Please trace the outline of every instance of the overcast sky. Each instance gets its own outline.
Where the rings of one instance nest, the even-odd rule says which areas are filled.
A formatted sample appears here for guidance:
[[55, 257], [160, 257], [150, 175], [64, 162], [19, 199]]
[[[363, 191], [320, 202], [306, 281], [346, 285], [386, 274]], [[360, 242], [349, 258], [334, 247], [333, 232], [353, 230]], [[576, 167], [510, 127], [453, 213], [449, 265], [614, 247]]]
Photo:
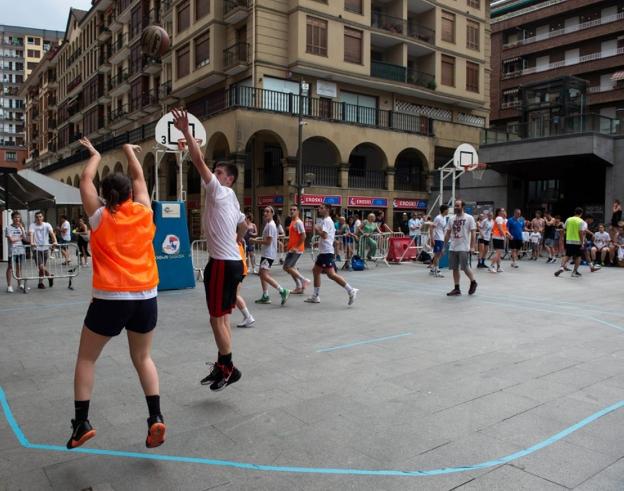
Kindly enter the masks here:
[[91, 7], [91, 0], [0, 0], [0, 24], [52, 30], [64, 31], [65, 29], [70, 7], [87, 10]]

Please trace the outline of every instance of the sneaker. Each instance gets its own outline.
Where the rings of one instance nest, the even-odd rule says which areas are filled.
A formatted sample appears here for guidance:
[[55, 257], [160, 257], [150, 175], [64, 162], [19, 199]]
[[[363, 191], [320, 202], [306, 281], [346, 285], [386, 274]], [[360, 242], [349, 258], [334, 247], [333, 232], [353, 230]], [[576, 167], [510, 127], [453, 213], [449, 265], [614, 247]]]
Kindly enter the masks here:
[[571, 269], [566, 266], [564, 266], [563, 269], [565, 271], [571, 271]]
[[209, 385], [211, 384], [221, 376], [220, 373], [220, 365], [217, 363], [205, 363], [208, 365], [212, 365], [212, 368], [209, 374], [199, 382], [202, 385]]
[[590, 267], [590, 271], [593, 272], [597, 271], [601, 269], [601, 266], [599, 264], [595, 264], [591, 266]]
[[512, 263], [511, 266], [512, 268], [516, 268], [516, 269], [520, 267], [515, 263]]
[[446, 296], [460, 296], [461, 294], [461, 293], [460, 289], [455, 288], [446, 294], [448, 295]]
[[281, 298], [281, 305], [284, 306], [290, 294], [290, 290], [286, 289], [287, 288], [282, 288], [279, 293]]
[[243, 321], [241, 323], [237, 324], [237, 327], [242, 328], [248, 328], [253, 327], [254, 322], [255, 324], [255, 320], [252, 315], [247, 318], [243, 319]]
[[304, 293], [304, 289], [302, 287], [298, 287], [290, 291], [290, 294], [293, 295], [300, 295]]
[[39, 284], [38, 282], [38, 288], [40, 289], [44, 289], [46, 288], [44, 284], [40, 282]]
[[320, 303], [320, 299], [319, 296], [313, 295], [303, 300], [308, 303], [313, 303], [317, 304]]
[[564, 270], [565, 269], [561, 268], [559, 270], [554, 273], [555, 278], [556, 277], [559, 277], [560, 275]]
[[25, 286], [25, 284], [21, 284], [20, 283], [19, 288], [23, 293], [28, 293], [26, 292], [30, 291], [30, 287]]
[[351, 306], [354, 302], [356, 298], [357, 294], [359, 290], [354, 288], [349, 292], [348, 297], [348, 305]]
[[496, 271], [498, 273], [503, 273], [504, 271], [502, 267], [498, 267]]
[[9, 293], [13, 293], [14, 291], [13, 287], [12, 286], [8, 286], [7, 288], [7, 292]]
[[494, 267], [490, 267], [489, 270], [490, 273], [497, 273], [497, 269]]
[[49, 287], [51, 287], [49, 288], [53, 287], [54, 281], [53, 275], [49, 275], [52, 277], [48, 278]]
[[577, 271], [574, 271], [571, 273], [571, 277], [581, 277], [582, 275], [581, 273]]
[[166, 427], [163, 418], [161, 414], [156, 416], [150, 416], [147, 420], [148, 427], [148, 431], [145, 444], [147, 448], [155, 448], [163, 444], [165, 440]]
[[468, 293], [469, 295], [473, 295], [476, 291], [478, 286], [476, 281], [472, 280], [474, 281], [471, 281]]
[[444, 278], [444, 274], [443, 276], [439, 271], [437, 271], [434, 273], [434, 277], [437, 278]]
[[255, 303], [258, 304], [271, 304], [271, 301], [269, 296], [267, 295], [261, 295], [263, 296], [259, 299], [255, 300]]
[[436, 275], [436, 271], [434, 269], [430, 269], [429, 272], [429, 274], [434, 276]]
[[96, 430], [93, 428], [88, 420], [81, 421], [77, 421], [73, 419], [71, 420], [72, 426], [72, 434], [67, 444], [67, 449], [72, 449], [78, 447], [82, 445], [87, 441], [96, 436]]
[[242, 374], [236, 367], [232, 366], [228, 367], [224, 365], [215, 364], [218, 369], [217, 377], [210, 386], [210, 391], [219, 391], [236, 382], [240, 379]]

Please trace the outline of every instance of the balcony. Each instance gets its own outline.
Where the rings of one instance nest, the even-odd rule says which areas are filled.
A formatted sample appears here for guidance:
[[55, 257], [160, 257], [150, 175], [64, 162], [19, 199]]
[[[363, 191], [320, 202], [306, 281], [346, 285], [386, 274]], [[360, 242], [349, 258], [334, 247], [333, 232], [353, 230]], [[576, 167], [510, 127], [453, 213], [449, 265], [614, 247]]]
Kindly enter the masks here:
[[112, 52], [110, 58], [110, 62], [114, 64], [118, 64], [127, 59], [130, 53], [130, 48], [128, 44], [128, 39], [126, 33], [122, 34], [123, 35], [118, 35], [112, 44]]
[[98, 41], [102, 42], [106, 41], [111, 38], [112, 34], [112, 32], [109, 27], [102, 25], [99, 26], [98, 35]]
[[82, 118], [82, 106], [77, 99], [76, 102], [69, 106], [67, 110], [67, 113], [69, 117], [69, 122], [74, 123], [78, 123]]
[[97, 0], [93, 2], [94, 6], [97, 11], [104, 11], [109, 8], [112, 4], [114, 0]]
[[620, 47], [614, 50], [597, 52], [571, 59], [553, 62], [546, 65], [531, 67], [506, 73], [503, 74], [503, 80], [524, 76], [565, 67], [567, 67], [612, 57], [615, 56], [624, 54], [624, 47]]
[[241, 42], [224, 49], [224, 72], [231, 76], [235, 75], [247, 69], [249, 64], [249, 57], [250, 47], [249, 43], [245, 43]]
[[160, 13], [161, 19], [165, 20], [170, 18], [172, 14], [173, 10], [172, 8], [173, 4], [173, 0], [162, 0]]
[[65, 95], [69, 96], [75, 93], [76, 89], [80, 88], [82, 81], [82, 77], [80, 74], [72, 80], [67, 86], [67, 94]]
[[246, 18], [249, 14], [249, 8], [251, 4], [251, 0], [224, 0], [224, 20], [226, 24], [236, 24], [240, 22]]
[[128, 70], [123, 70], [111, 78], [111, 83], [109, 93], [112, 96], [117, 96], [121, 95], [129, 90], [130, 86], [128, 79]]
[[124, 24], [130, 22], [131, 12], [131, 7], [135, 0], [120, 0], [118, 3], [117, 19]]
[[128, 105], [124, 105], [112, 111], [111, 110], [109, 123], [111, 128], [115, 129], [125, 125], [130, 121], [129, 117]]
[[379, 189], [386, 189], [386, 177], [384, 171], [376, 170], [370, 170], [355, 168], [351, 167], [349, 170], [348, 182], [350, 188]]
[[551, 31], [547, 33], [533, 36], [504, 44], [503, 47], [505, 49], [532, 44], [543, 40], [550, 39], [571, 33], [595, 27], [624, 19], [624, 12], [620, 12], [616, 14], [578, 24], [565, 27], [561, 29]]
[[435, 77], [432, 75], [427, 73], [397, 65], [381, 62], [373, 61], [371, 64], [371, 77], [380, 78], [427, 88], [431, 90], [435, 90]]
[[161, 60], [159, 58], [155, 58], [150, 56], [146, 56], [143, 61], [142, 68], [143, 72], [152, 75], [157, 74], [161, 72], [162, 68]]
[[67, 58], [66, 63], [66, 68], [68, 68], [75, 62], [79, 59], [82, 53], [82, 49], [78, 48]]
[[159, 87], [159, 97], [160, 101], [166, 104], [171, 104], [175, 103], [178, 99], [171, 94], [172, 90], [172, 81], [168, 81], [164, 83]]
[[408, 20], [391, 16], [384, 13], [373, 12], [371, 19], [371, 27], [393, 34], [404, 36], [433, 45], [435, 42], [435, 30], [429, 28], [413, 20]]
[[130, 109], [130, 113], [137, 112], [144, 114], [154, 113], [160, 109], [159, 101], [158, 92], [157, 90], [152, 90], [139, 96], [131, 101]]
[[316, 165], [304, 165], [303, 170], [304, 175], [312, 172], [315, 175], [314, 180], [314, 185], [316, 186], [339, 187], [339, 182], [338, 167], [335, 165], [330, 166]]

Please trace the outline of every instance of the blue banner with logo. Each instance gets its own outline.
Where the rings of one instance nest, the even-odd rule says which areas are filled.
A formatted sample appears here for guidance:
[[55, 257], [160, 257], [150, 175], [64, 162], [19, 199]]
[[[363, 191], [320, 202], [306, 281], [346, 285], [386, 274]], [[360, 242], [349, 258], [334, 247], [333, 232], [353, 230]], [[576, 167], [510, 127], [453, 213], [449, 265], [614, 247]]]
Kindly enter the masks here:
[[170, 290], [188, 288], [193, 288], [195, 283], [187, 221], [186, 208], [185, 203], [181, 201], [156, 201], [152, 202], [154, 213], [154, 221], [156, 225], [156, 234], [153, 242], [160, 279], [158, 290]]

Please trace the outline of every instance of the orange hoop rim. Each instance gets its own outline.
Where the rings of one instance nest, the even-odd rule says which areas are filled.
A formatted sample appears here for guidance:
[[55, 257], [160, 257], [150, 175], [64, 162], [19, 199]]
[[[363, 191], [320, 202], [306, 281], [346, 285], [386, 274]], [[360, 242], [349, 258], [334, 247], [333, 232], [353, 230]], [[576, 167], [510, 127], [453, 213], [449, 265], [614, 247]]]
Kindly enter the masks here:
[[487, 168], [487, 164], [485, 163], [479, 163], [475, 164], [462, 164], [463, 169], [467, 172], [471, 172], [477, 170], [486, 170]]
[[[177, 141], [178, 148], [181, 152], [185, 150], [187, 141], [186, 138], [179, 138]], [[195, 138], [195, 140], [201, 148], [203, 141], [202, 139]]]

